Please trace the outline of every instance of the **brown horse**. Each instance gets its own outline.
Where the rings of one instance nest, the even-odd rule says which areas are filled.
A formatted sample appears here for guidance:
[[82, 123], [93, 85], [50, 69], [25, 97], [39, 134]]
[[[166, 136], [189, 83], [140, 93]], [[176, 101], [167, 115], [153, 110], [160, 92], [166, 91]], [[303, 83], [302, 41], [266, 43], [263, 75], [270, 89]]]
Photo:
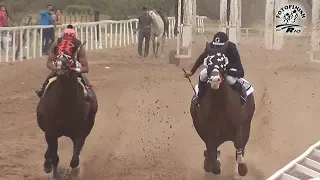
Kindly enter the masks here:
[[240, 99], [240, 95], [234, 90], [231, 87], [226, 80], [225, 68], [226, 62], [219, 60], [217, 55], [216, 58], [211, 59], [212, 64], [208, 66], [207, 70], [208, 72], [208, 83], [204, 95], [199, 107], [192, 102], [191, 103], [190, 110], [195, 129], [201, 138], [205, 143], [207, 149], [204, 153], [205, 158], [204, 163], [204, 170], [207, 172], [211, 172], [215, 174], [220, 174], [221, 172], [220, 166], [221, 166], [219, 159], [220, 151], [217, 150], [220, 145], [227, 141], [232, 141], [236, 150], [237, 173], [241, 176], [245, 176], [248, 171], [247, 166], [244, 160], [244, 150], [249, 138], [251, 122], [255, 109], [255, 103], [253, 94], [249, 95], [246, 103], [242, 105]]
[[59, 157], [57, 152], [58, 146], [58, 138], [62, 136], [70, 137], [73, 142], [73, 155], [69, 166], [74, 169], [78, 167], [80, 162], [79, 156], [86, 139], [93, 127], [98, 107], [98, 103], [93, 89], [91, 89], [94, 96], [91, 102], [86, 101], [83, 86], [80, 82], [79, 75], [76, 71], [72, 70], [70, 64], [75, 64], [74, 60], [70, 61], [64, 57], [59, 57], [57, 60], [57, 76], [54, 77], [53, 82], [49, 82], [45, 95], [40, 100], [37, 107], [37, 119], [39, 127], [44, 131], [46, 141], [48, 145], [45, 155], [44, 170], [47, 173], [51, 173], [53, 169], [53, 179], [57, 178], [57, 168], [59, 161]]

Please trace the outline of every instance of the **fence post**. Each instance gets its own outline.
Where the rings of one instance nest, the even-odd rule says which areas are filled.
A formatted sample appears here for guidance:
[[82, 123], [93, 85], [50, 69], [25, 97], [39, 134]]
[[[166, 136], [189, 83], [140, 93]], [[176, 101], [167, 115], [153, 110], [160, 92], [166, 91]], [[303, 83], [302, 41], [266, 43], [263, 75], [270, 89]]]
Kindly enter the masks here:
[[[100, 12], [98, 11], [94, 11], [94, 22], [96, 22], [100, 21]], [[100, 29], [99, 25], [100, 26], [101, 25], [97, 24], [96, 32], [97, 38], [98, 40], [100, 36], [99, 28]]]

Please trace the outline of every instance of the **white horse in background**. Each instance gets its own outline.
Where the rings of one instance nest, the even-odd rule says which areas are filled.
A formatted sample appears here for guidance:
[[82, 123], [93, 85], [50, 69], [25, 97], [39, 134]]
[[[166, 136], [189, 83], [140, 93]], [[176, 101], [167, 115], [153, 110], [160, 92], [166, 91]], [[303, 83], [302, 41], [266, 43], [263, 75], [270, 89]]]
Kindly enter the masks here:
[[[153, 21], [151, 28], [151, 40], [153, 44], [153, 52], [155, 57], [159, 57], [158, 52], [160, 44], [161, 44], [161, 57], [163, 57], [164, 46], [165, 40], [165, 35], [166, 29], [164, 20], [168, 19], [167, 18], [163, 13], [163, 17], [162, 18], [158, 12], [153, 10], [149, 10], [148, 13], [151, 17], [152, 17]], [[160, 40], [161, 37], [161, 42]]]

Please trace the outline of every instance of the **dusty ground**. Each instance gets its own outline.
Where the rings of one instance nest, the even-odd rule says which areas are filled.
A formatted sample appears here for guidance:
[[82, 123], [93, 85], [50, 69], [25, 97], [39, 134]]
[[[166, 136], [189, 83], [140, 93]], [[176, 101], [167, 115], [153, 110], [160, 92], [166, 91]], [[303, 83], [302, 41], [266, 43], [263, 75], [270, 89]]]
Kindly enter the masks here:
[[[215, 179], [229, 180], [233, 169], [234, 157], [234, 151], [233, 144], [227, 143], [222, 146], [222, 174], [217, 177], [205, 173], [202, 169], [204, 144], [200, 139], [193, 128], [189, 110], [189, 103], [193, 92], [187, 80], [182, 77], [182, 71], [174, 65], [167, 64], [167, 59], [157, 60], [153, 59], [143, 60], [136, 58], [135, 46], [124, 49], [108, 49], [103, 52], [94, 52], [90, 54], [91, 71], [88, 76], [94, 85], [96, 90], [100, 107], [97, 116], [95, 126], [85, 145], [81, 158], [81, 179], [88, 180], [97, 180], [101, 179], [116, 180], [203, 180]], [[282, 166], [305, 150], [310, 145], [317, 141], [320, 134], [318, 128], [320, 124], [318, 117], [320, 113], [317, 106], [320, 99], [320, 65], [308, 63], [309, 58], [306, 47], [299, 46], [292, 43], [282, 51], [267, 51], [253, 39], [239, 46], [246, 72], [246, 77], [255, 87], [256, 103], [257, 107], [252, 126], [252, 133], [246, 150], [246, 160], [249, 166], [249, 173], [246, 179], [252, 180], [265, 179]], [[38, 99], [33, 91], [41, 85], [49, 71], [45, 67], [45, 59], [37, 59], [11, 65], [2, 63], [0, 69], [0, 179], [7, 180], [29, 179], [35, 180], [46, 179], [50, 177], [42, 171], [46, 145], [43, 132], [37, 126], [35, 116], [35, 110]], [[59, 142], [60, 170], [63, 179], [71, 179], [68, 166], [71, 157], [72, 145], [69, 139], [61, 138]], [[191, 61], [185, 60], [181, 64], [182, 68], [191, 66]], [[195, 43], [197, 55], [204, 45], [203, 44]], [[197, 76], [193, 76], [193, 83], [197, 81]], [[172, 44], [168, 47], [175, 48]]]

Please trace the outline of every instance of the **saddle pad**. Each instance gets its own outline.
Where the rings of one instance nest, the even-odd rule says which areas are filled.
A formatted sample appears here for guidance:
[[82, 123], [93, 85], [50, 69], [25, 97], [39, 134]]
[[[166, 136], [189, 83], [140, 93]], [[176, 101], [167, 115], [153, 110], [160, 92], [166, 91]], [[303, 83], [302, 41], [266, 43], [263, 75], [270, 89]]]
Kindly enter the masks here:
[[246, 91], [248, 97], [253, 91], [254, 93], [254, 88], [252, 86], [246, 79], [242, 78], [239, 79], [241, 84], [242, 84]]
[[[248, 81], [243, 78], [242, 78], [240, 79], [239, 79], [241, 83], [246, 90], [247, 96], [248, 96], [255, 91], [254, 90], [254, 89]], [[197, 83], [194, 87], [196, 92], [196, 95], [198, 95], [199, 90], [198, 85]]]
[[[48, 83], [45, 88], [44, 94], [45, 94], [48, 88], [53, 82], [57, 80], [57, 79], [56, 75], [55, 77], [50, 78]], [[84, 91], [84, 95], [87, 96], [87, 92], [88, 93], [86, 89], [84, 84], [82, 83], [81, 78], [78, 77], [77, 79], [79, 84], [81, 85]]]

